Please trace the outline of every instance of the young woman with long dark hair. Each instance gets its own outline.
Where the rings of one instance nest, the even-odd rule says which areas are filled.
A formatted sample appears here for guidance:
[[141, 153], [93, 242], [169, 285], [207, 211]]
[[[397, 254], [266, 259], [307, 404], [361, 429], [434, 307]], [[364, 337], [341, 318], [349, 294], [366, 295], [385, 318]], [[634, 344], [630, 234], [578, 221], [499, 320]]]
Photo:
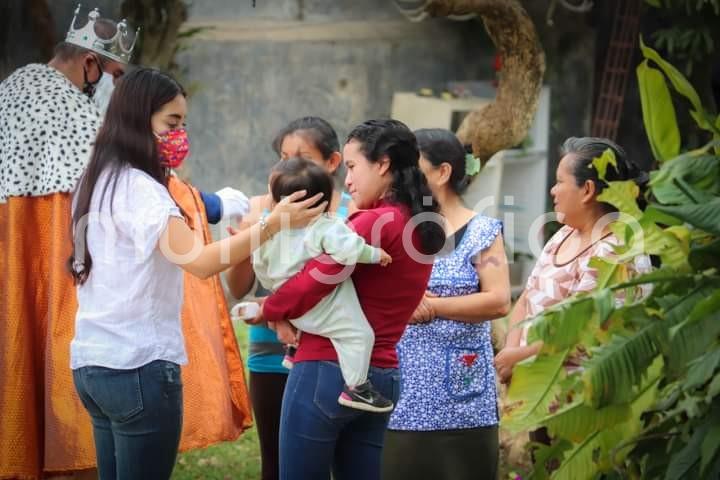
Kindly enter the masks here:
[[88, 166], [75, 192], [73, 213], [74, 243], [69, 265], [77, 286], [78, 309], [71, 351], [71, 366], [77, 391], [91, 418], [101, 479], [169, 478], [174, 467], [182, 424], [182, 387], [179, 365], [187, 362], [179, 315], [183, 299], [183, 271], [205, 278], [247, 258], [255, 248], [281, 229], [281, 216], [287, 217], [282, 226], [295, 227], [305, 225], [324, 210], [326, 203], [315, 197], [296, 202], [305, 192], [297, 192], [280, 202], [263, 222], [227, 239], [206, 245], [194, 235], [167, 189], [168, 167], [187, 155], [189, 145], [184, 124], [187, 107], [184, 90], [173, 78], [157, 70], [141, 68], [125, 76], [116, 86]]

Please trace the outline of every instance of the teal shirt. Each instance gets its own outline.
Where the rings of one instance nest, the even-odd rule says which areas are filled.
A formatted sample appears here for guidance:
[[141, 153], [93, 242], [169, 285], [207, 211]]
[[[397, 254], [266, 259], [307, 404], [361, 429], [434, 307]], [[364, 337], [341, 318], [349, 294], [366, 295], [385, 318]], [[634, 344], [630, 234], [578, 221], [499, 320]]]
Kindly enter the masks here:
[[[249, 350], [247, 362], [248, 368], [251, 372], [260, 373], [280, 373], [287, 374], [289, 371], [281, 365], [284, 354], [284, 345], [278, 341], [277, 337], [274, 331], [262, 325], [253, 325], [249, 327]], [[349, 204], [352, 197], [344, 191], [341, 196], [340, 204], [334, 215], [343, 220], [347, 219], [349, 212]], [[258, 289], [258, 296], [264, 296], [271, 293], [260, 286]]]

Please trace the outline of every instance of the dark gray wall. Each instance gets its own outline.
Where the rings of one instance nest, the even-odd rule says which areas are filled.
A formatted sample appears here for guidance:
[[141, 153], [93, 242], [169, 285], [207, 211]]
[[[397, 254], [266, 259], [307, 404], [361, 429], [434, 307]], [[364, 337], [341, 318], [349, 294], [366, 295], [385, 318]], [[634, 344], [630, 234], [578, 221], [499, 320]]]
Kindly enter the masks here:
[[188, 165], [188, 174], [194, 183], [207, 190], [230, 183], [251, 193], [264, 192], [268, 170], [276, 158], [269, 145], [275, 132], [292, 119], [306, 115], [319, 115], [333, 124], [342, 138], [356, 124], [368, 118], [389, 116], [393, 92], [429, 87], [440, 90], [448, 80], [486, 78], [490, 74], [492, 50], [480, 23], [458, 23], [440, 19], [415, 25], [403, 18], [388, 0], [306, 0], [258, 1], [254, 10], [249, 0], [219, 0], [194, 3], [190, 25], [216, 25], [193, 43], [192, 48], [180, 56], [179, 63], [188, 70], [186, 82], [194, 92], [190, 102], [190, 127], [194, 155]]
[[[257, 0], [254, 9], [251, 0], [196, 0], [192, 3], [188, 27], [209, 25], [212, 29], [193, 39], [177, 59], [183, 73], [181, 80], [192, 93], [188, 120], [192, 153], [185, 173], [199, 188], [211, 190], [230, 184], [253, 194], [264, 192], [267, 172], [276, 159], [269, 145], [275, 132], [292, 119], [306, 115], [321, 115], [333, 124], [342, 138], [354, 125], [368, 118], [389, 116], [393, 92], [430, 87], [440, 91], [448, 80], [468, 80], [488, 78], [491, 74], [492, 48], [480, 22], [459, 23], [441, 19], [412, 24], [402, 17], [390, 0]], [[15, 67], [33, 61], [46, 61], [31, 41], [3, 45], [5, 68], [1, 73], [8, 74]], [[56, 39], [63, 39], [78, 0], [54, 0], [48, 2], [55, 27]], [[83, 1], [83, 7], [99, 7], [103, 15], [117, 18], [122, 0]], [[16, 0], [12, 12], [19, 18], [24, 10]], [[14, 26], [18, 32], [28, 32], [31, 22]]]

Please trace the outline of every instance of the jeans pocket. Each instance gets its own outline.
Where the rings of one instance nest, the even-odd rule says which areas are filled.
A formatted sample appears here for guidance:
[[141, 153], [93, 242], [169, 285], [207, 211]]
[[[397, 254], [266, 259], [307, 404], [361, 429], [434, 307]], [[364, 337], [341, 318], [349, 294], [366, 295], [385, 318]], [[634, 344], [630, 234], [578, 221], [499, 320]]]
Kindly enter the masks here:
[[338, 365], [334, 363], [325, 361], [317, 361], [317, 379], [313, 401], [316, 407], [328, 418], [333, 420], [338, 419], [347, 418], [358, 415], [359, 411], [342, 405], [338, 403], [338, 398], [343, 390], [344, 386], [344, 382]]
[[139, 369], [127, 370], [119, 370], [100, 367], [91, 367], [85, 378], [87, 393], [99, 408], [112, 422], [125, 422], [140, 412], [144, 409]]
[[486, 378], [488, 371], [483, 354], [483, 350], [475, 347], [447, 347], [445, 354], [445, 386], [450, 397], [457, 399], [467, 399], [481, 394], [486, 388], [487, 382]]

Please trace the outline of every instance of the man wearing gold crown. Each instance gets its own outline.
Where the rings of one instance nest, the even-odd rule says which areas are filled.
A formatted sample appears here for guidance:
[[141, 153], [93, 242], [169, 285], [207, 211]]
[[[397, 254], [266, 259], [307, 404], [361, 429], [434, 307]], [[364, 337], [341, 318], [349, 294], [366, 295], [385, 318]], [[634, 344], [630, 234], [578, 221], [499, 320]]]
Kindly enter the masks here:
[[[74, 333], [74, 320], [77, 307], [75, 291], [64, 264], [70, 253], [70, 195], [88, 163], [91, 148], [116, 79], [123, 75], [135, 44], [136, 33], [129, 31], [124, 20], [118, 23], [100, 17], [97, 9], [90, 12], [86, 25], [77, 27], [79, 6], [65, 40], [58, 45], [49, 64], [33, 64], [20, 68], [0, 84], [0, 478], [40, 478], [53, 474], [79, 472], [96, 467], [91, 422], [76, 394], [69, 365], [69, 345]], [[206, 446], [219, 441], [235, 439], [251, 422], [243, 369], [219, 282], [213, 278], [186, 290], [183, 322], [188, 352], [195, 360], [182, 375], [186, 386], [185, 419], [181, 450]], [[172, 192], [182, 204], [200, 198], [200, 193], [175, 181]], [[232, 199], [221, 193], [201, 196], [203, 200], [214, 197], [215, 209], [232, 210]], [[210, 216], [202, 202], [196, 209]], [[203, 301], [188, 301], [192, 296]]]

